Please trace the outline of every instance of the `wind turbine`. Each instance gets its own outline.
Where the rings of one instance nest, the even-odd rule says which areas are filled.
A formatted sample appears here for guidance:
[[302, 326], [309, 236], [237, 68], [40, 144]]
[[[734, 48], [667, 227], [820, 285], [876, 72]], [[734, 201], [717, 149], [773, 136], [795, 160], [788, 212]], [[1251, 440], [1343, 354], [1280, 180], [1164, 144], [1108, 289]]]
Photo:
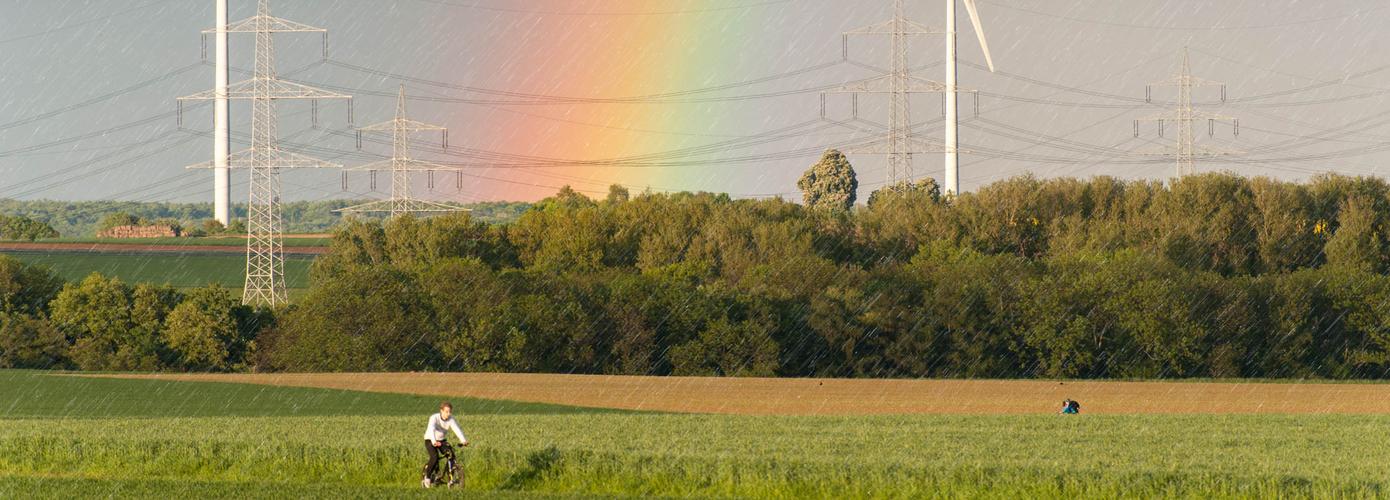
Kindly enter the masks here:
[[[956, 0], [946, 0], [947, 9], [946, 14], [947, 59], [945, 88], [946, 108], [945, 138], [945, 190], [948, 195], [958, 194], [958, 116], [957, 97], [958, 89], [957, 66], [958, 62], [956, 16]], [[989, 70], [994, 71], [992, 59], [983, 30], [975, 0], [959, 0], [964, 3], [984, 54]]]

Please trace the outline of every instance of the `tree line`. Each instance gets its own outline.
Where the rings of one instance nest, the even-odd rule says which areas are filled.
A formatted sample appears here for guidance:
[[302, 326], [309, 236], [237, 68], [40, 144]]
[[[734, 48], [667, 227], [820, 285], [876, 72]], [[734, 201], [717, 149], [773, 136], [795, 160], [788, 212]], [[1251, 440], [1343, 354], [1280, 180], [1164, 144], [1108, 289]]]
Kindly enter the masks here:
[[9, 216], [0, 214], [0, 239], [7, 240], [34, 241], [38, 239], [55, 238], [59, 236], [58, 232], [47, 224], [22, 216]]
[[[65, 237], [93, 237], [99, 231], [115, 225], [163, 224], [180, 227], [195, 234], [213, 235], [221, 232], [244, 233], [246, 210], [245, 203], [234, 203], [231, 208], [233, 219], [227, 227], [221, 229], [207, 222], [214, 220], [212, 203], [177, 203], [165, 202], [17, 200], [0, 198], [0, 214], [32, 220], [53, 229], [57, 234], [36, 236], [40, 238]], [[361, 203], [366, 200], [287, 201], [281, 205], [285, 231], [296, 233], [326, 233], [342, 220], [342, 214], [335, 210]], [[530, 204], [519, 202], [484, 202], [467, 205], [478, 219], [492, 223], [503, 223], [515, 220]]]
[[[592, 200], [567, 189], [539, 203], [513, 224], [492, 227], [461, 216], [348, 223], [338, 229], [331, 253], [314, 263], [312, 292], [263, 337], [265, 367], [282, 370], [427, 369], [719, 375], [962, 377], [1383, 377], [1390, 368], [1390, 246], [1385, 229], [1390, 212], [1390, 188], [1380, 179], [1322, 176], [1303, 184], [1222, 174], [1192, 176], [1170, 182], [1018, 177], [947, 199], [930, 179], [876, 190], [866, 206], [853, 206], [853, 182], [824, 180], [844, 169], [832, 168], [804, 183], [808, 204], [777, 200], [734, 200], [716, 193], [631, 195], [618, 187], [604, 200]], [[818, 185], [841, 193], [811, 193]]]
[[274, 318], [270, 311], [247, 308], [229, 290], [216, 286], [184, 290], [146, 284], [131, 285], [95, 273], [76, 283], [64, 283], [43, 266], [26, 265], [12, 257], [0, 256], [0, 368], [71, 368], [85, 370], [130, 370], [223, 371], [252, 369], [247, 360], [256, 334], [267, 327]]
[[[114, 285], [102, 277], [62, 286], [36, 279], [54, 298], [21, 299], [20, 320], [47, 324], [68, 350], [63, 362], [83, 366], [150, 366], [174, 369], [337, 370], [457, 370], [677, 375], [889, 377], [1063, 377], [1072, 378], [1243, 377], [1385, 378], [1390, 371], [1390, 245], [1390, 186], [1380, 179], [1322, 176], [1300, 183], [1222, 174], [1195, 175], [1165, 183], [1098, 177], [1087, 179], [1017, 177], [947, 198], [930, 179], [879, 188], [864, 205], [854, 205], [852, 170], [830, 155], [801, 182], [807, 201], [741, 200], [710, 193], [633, 194], [616, 186], [600, 201], [566, 189], [535, 204], [510, 224], [488, 224], [461, 213], [424, 219], [346, 220], [335, 229], [330, 252], [314, 262], [309, 293], [290, 307], [272, 312], [243, 309], [222, 290], [175, 293], [159, 287]], [[193, 319], [171, 320], [179, 307], [212, 311]], [[90, 364], [92, 350], [118, 364]], [[106, 313], [82, 313], [94, 304], [110, 304]], [[188, 355], [189, 345], [208, 346]]]

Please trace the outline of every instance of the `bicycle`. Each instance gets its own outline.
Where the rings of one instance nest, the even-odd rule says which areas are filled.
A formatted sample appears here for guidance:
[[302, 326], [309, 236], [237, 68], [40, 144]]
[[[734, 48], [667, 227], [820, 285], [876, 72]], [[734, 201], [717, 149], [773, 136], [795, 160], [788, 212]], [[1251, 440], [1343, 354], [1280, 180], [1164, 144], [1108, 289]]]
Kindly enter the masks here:
[[462, 488], [464, 483], [464, 473], [458, 465], [455, 450], [447, 441], [441, 441], [438, 451], [441, 459], [433, 474], [429, 477], [431, 486], [439, 484], [443, 481], [447, 488]]

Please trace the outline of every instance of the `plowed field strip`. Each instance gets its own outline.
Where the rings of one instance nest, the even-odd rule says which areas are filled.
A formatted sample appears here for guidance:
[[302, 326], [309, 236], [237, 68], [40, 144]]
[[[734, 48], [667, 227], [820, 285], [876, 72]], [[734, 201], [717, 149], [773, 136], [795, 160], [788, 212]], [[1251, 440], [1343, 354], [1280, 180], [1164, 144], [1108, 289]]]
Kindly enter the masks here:
[[968, 414], [1022, 414], [1055, 412], [1064, 398], [1080, 400], [1084, 414], [1205, 414], [1252, 413], [1305, 414], [1390, 414], [1390, 384], [1353, 384], [1234, 382], [1165, 382], [962, 380], [786, 379], [474, 373], [310, 373], [304, 374], [122, 374], [100, 376], [230, 382], [524, 401], [580, 406], [657, 411], [765, 415]]

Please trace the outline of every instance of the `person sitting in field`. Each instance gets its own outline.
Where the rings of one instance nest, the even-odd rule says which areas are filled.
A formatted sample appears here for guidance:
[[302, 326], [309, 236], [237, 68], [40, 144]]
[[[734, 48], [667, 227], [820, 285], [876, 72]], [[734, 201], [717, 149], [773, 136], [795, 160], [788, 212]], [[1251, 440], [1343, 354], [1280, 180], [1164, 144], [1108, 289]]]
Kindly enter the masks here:
[[1069, 399], [1065, 399], [1063, 402], [1062, 408], [1060, 412], [1062, 414], [1079, 414], [1080, 407], [1079, 402]]
[[439, 412], [431, 415], [424, 435], [425, 445], [429, 458], [424, 468], [424, 474], [421, 485], [429, 489], [431, 485], [431, 480], [437, 469], [440, 456], [441, 447], [449, 447], [447, 440], [447, 433], [450, 429], [458, 438], [461, 446], [466, 447], [470, 444], [462, 432], [457, 422], [453, 417], [451, 403], [445, 402], [440, 404]]

